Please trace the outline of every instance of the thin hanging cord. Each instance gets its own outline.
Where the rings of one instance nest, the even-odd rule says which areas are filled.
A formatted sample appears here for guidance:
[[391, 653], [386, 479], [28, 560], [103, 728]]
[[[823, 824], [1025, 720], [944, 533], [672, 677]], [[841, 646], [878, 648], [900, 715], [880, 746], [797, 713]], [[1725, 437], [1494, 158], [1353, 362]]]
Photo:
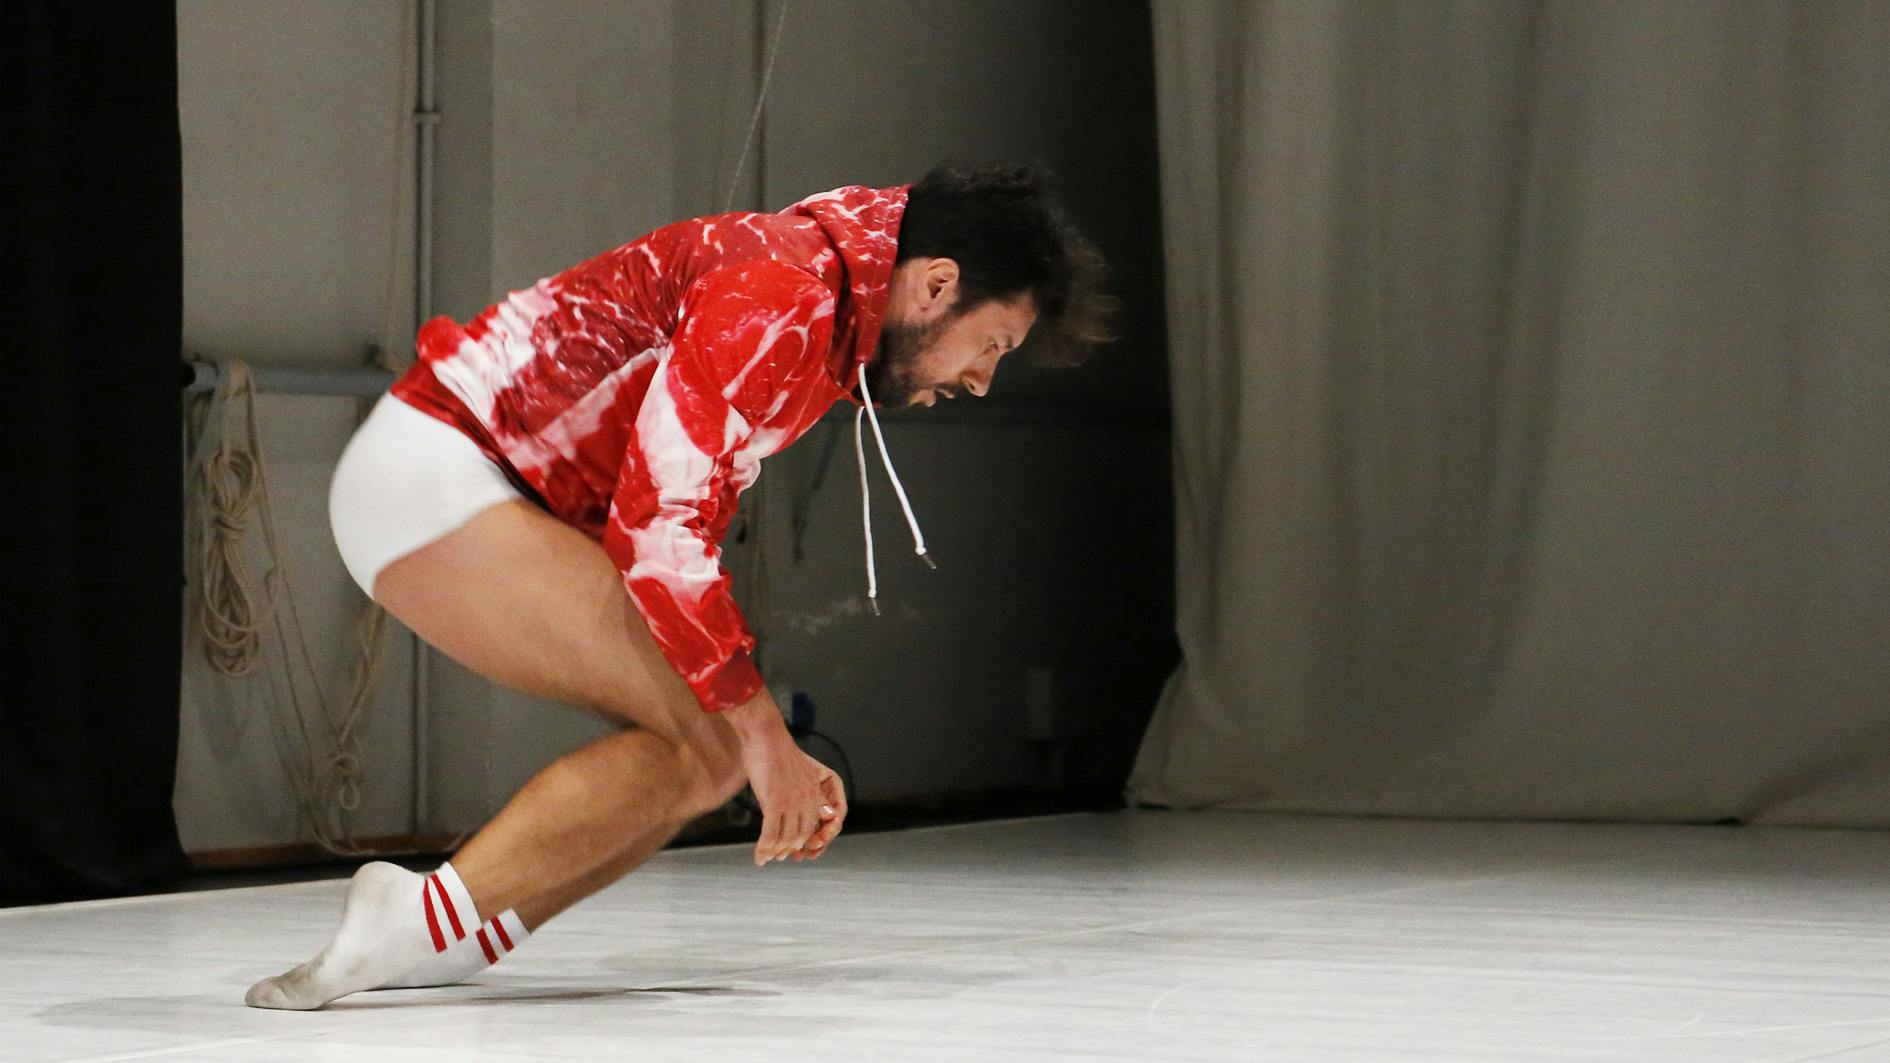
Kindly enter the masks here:
[[[764, 625], [769, 614], [769, 604], [767, 595], [769, 563], [767, 548], [766, 519], [769, 484], [765, 481], [756, 485], [755, 495], [744, 523], [743, 541], [748, 543], [747, 579], [750, 587], [751, 622], [757, 635], [765, 634]], [[731, 211], [750, 152], [756, 142], [768, 95], [788, 12], [788, 0], [781, 0], [781, 10], [772, 39], [765, 51], [765, 63], [748, 129], [722, 208], [723, 214]], [[762, 639], [756, 650], [758, 665], [767, 652], [767, 641]], [[765, 189], [765, 172], [757, 177]]]
[[739, 157], [723, 208], [724, 214], [731, 210], [746, 160], [753, 145], [765, 106], [769, 87], [779, 53], [779, 42], [784, 28], [789, 6], [788, 0], [781, 0], [781, 11], [769, 50], [766, 65], [742, 151]]
[[863, 408], [855, 413], [854, 434], [862, 500], [862, 517], [869, 585], [867, 595], [869, 605], [875, 615], [880, 615], [876, 597], [877, 590], [875, 560], [871, 524], [870, 490], [862, 436], [862, 418], [865, 412]]
[[862, 409], [872, 423], [878, 449], [914, 538], [915, 552], [931, 569], [936, 569], [937, 565], [927, 552], [922, 535], [903, 486], [892, 464], [872, 402], [866, 379], [865, 365], [861, 364], [858, 377], [863, 403]]

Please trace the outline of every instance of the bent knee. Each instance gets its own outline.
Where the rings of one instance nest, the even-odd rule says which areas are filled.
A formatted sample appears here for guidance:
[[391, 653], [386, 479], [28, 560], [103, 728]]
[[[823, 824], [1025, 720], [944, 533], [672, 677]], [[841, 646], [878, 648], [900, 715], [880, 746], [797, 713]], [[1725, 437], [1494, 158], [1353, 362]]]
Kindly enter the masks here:
[[731, 745], [716, 741], [687, 742], [678, 746], [679, 756], [683, 759], [688, 787], [687, 805], [692, 814], [700, 815], [721, 807], [741, 791], [748, 781], [738, 745]]

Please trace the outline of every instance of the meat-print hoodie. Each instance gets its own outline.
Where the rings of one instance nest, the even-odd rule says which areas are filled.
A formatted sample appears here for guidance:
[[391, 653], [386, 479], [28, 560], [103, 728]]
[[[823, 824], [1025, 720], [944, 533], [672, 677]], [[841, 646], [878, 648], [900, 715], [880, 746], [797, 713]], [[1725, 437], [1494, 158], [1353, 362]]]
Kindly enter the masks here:
[[[884, 445], [863, 374], [878, 346], [909, 187], [848, 186], [808, 197], [779, 213], [727, 213], [670, 224], [509, 295], [462, 326], [442, 315], [427, 322], [417, 334], [418, 362], [393, 384], [393, 396], [464, 431], [529, 497], [603, 546], [664, 655], [708, 713], [746, 702], [763, 684], [750, 656], [756, 643], [733, 598], [719, 548], [742, 492], [756, 481], [762, 460], [798, 439], [840, 398], [855, 403], [855, 442], [863, 489], [866, 478], [859, 416], [868, 415], [921, 557], [931, 562]], [[876, 594], [869, 526], [867, 533], [869, 598]]]

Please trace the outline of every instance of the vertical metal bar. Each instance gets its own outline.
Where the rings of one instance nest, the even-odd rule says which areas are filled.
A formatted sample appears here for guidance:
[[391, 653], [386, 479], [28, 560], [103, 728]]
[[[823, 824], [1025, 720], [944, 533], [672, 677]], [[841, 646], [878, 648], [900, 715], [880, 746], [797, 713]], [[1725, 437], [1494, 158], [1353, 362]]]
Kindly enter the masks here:
[[[433, 306], [432, 281], [434, 133], [439, 116], [435, 110], [435, 62], [436, 0], [417, 0], [418, 90], [414, 120], [416, 124], [416, 177], [415, 212], [416, 242], [414, 320], [417, 326], [431, 318]], [[412, 801], [414, 834], [427, 832], [430, 822], [430, 699], [429, 646], [412, 632]]]
[[420, 0], [418, 19], [419, 54], [418, 105], [415, 117], [417, 126], [416, 265], [415, 319], [418, 326], [431, 316], [433, 306], [432, 281], [434, 134], [439, 117], [435, 109], [435, 64], [436, 0]]

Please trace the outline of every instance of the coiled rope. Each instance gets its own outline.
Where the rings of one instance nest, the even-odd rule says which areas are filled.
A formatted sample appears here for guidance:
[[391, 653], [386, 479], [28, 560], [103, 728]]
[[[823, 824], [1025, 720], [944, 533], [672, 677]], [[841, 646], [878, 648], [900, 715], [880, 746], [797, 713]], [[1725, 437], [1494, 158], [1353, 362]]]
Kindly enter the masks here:
[[[280, 730], [276, 749], [296, 794], [299, 811], [318, 844], [339, 856], [369, 853], [355, 842], [347, 818], [359, 806], [363, 768], [358, 734], [381, 663], [386, 611], [368, 598], [355, 626], [355, 666], [349, 695], [339, 711], [331, 709], [313, 665], [295, 595], [283, 568], [256, 415], [254, 377], [247, 362], [223, 361], [224, 382], [213, 394], [192, 399], [193, 436], [206, 448], [195, 463], [188, 500], [195, 512], [195, 611], [205, 659], [216, 672], [232, 680], [252, 675], [267, 661], [279, 666], [265, 669], [276, 701], [301, 757], [287, 755]], [[260, 524], [267, 565], [257, 589], [243, 557], [252, 519]], [[274, 654], [264, 644], [273, 635]], [[213, 425], [215, 439], [203, 435]]]

